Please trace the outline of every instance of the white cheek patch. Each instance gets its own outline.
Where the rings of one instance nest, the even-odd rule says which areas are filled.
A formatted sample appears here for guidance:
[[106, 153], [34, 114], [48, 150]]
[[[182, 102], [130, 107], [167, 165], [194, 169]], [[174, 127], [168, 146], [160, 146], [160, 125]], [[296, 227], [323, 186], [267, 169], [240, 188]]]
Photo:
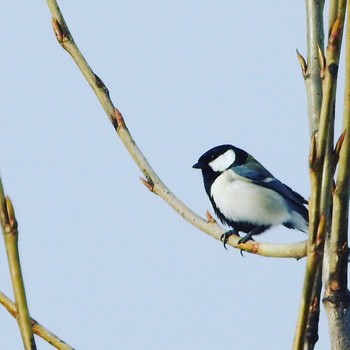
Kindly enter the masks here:
[[234, 151], [230, 149], [223, 154], [218, 157], [214, 160], [209, 163], [209, 166], [216, 172], [222, 172], [229, 168], [234, 162], [236, 158]]

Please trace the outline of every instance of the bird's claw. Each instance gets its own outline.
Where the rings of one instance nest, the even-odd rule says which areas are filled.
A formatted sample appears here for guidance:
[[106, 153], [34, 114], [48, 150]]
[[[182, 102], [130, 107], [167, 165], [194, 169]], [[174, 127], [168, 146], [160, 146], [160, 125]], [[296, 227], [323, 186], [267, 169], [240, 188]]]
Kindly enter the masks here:
[[[234, 235], [239, 236], [238, 231], [233, 229], [226, 232], [221, 235], [220, 239], [223, 243], [224, 248], [227, 250], [227, 244], [230, 236]], [[252, 237], [252, 232], [249, 232], [248, 234], [243, 237], [239, 239], [237, 244], [243, 244], [250, 240], [254, 240]], [[243, 249], [240, 249], [240, 253], [242, 257], [244, 257], [243, 253]]]
[[227, 238], [226, 233], [223, 233], [220, 238], [220, 241], [224, 242], [223, 243], [224, 248], [227, 250], [227, 249], [226, 245], [228, 241], [228, 236]]
[[221, 235], [220, 239], [223, 243], [224, 248], [227, 250], [227, 249], [226, 245], [228, 241], [230, 236], [235, 235], [239, 236], [237, 231], [235, 230], [230, 230], [226, 232]]
[[[237, 244], [240, 245], [238, 244], [243, 244], [250, 240], [254, 241], [253, 237], [252, 239], [252, 235], [253, 234], [249, 233], [248, 234], [240, 239], [239, 240]], [[244, 257], [243, 253], [243, 249], [240, 249], [240, 253], [242, 257]]]
[[239, 240], [237, 244], [243, 244], [249, 241], [250, 240], [254, 241], [253, 237], [252, 239], [252, 235], [253, 234], [249, 233], [248, 234], [241, 238]]

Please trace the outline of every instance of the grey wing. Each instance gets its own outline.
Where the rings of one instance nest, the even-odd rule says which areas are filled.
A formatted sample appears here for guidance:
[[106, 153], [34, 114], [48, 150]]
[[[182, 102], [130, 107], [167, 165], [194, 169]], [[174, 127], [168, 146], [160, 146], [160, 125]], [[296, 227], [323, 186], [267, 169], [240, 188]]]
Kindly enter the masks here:
[[277, 179], [270, 173], [259, 163], [255, 161], [254, 164], [247, 163], [243, 166], [237, 166], [232, 169], [235, 173], [263, 187], [268, 188], [280, 194], [289, 200], [297, 205], [303, 205], [309, 203], [301, 195], [294, 191], [289, 187], [281, 182]]
[[284, 184], [278, 180], [274, 178], [267, 178], [261, 182], [259, 182], [259, 185], [273, 190], [295, 203], [301, 205], [307, 204], [308, 202], [305, 198], [298, 193], [294, 191], [288, 186]]

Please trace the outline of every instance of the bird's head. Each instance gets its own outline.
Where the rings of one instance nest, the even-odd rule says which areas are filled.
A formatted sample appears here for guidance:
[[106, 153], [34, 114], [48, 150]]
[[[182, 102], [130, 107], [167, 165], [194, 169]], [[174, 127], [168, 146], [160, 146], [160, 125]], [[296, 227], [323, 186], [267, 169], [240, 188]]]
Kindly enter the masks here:
[[241, 163], [243, 161], [247, 158], [247, 153], [244, 151], [231, 145], [221, 145], [211, 149], [205, 153], [199, 158], [197, 163], [192, 166], [196, 169], [200, 169], [203, 171], [208, 171], [216, 173], [221, 173], [233, 166], [237, 162]]

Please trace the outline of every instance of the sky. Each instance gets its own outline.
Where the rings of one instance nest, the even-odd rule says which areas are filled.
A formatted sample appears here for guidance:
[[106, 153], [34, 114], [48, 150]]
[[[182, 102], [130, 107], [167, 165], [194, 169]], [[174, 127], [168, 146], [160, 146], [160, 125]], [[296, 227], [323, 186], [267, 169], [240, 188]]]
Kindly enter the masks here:
[[[187, 223], [159, 198], [147, 190], [139, 180], [141, 173], [128, 154], [90, 88], [67, 53], [57, 43], [50, 24], [50, 14], [45, 1], [19, 3], [5, 0], [0, 16], [2, 26], [0, 142], [0, 172], [6, 193], [12, 198], [19, 224], [20, 253], [30, 312], [35, 319], [77, 349], [283, 349], [291, 348], [303, 284], [305, 260], [266, 258], [245, 253], [243, 258], [233, 247], [225, 250], [222, 244]], [[223, 1], [86, 1], [59, 1], [72, 34], [93, 70], [105, 83], [116, 106], [120, 109], [135, 140], [157, 173], [170, 189], [193, 210], [203, 216], [208, 209], [213, 212], [203, 186], [201, 173], [191, 168], [203, 152], [216, 145], [230, 143], [248, 151], [278, 178], [306, 197], [309, 196], [308, 158], [309, 136], [304, 83], [296, 56], [296, 49], [306, 56], [305, 12], [304, 2], [260, 1], [243, 2]], [[21, 338], [15, 321], [2, 306], [0, 312], [0, 348], [5, 349], [22, 349]], [[295, 242], [307, 239], [305, 234], [278, 226], [256, 239], [265, 242]], [[3, 243], [0, 248], [0, 290], [13, 299], [5, 251]], [[319, 349], [329, 349], [325, 312], [321, 312]], [[36, 337], [38, 349], [51, 349], [48, 344]]]

